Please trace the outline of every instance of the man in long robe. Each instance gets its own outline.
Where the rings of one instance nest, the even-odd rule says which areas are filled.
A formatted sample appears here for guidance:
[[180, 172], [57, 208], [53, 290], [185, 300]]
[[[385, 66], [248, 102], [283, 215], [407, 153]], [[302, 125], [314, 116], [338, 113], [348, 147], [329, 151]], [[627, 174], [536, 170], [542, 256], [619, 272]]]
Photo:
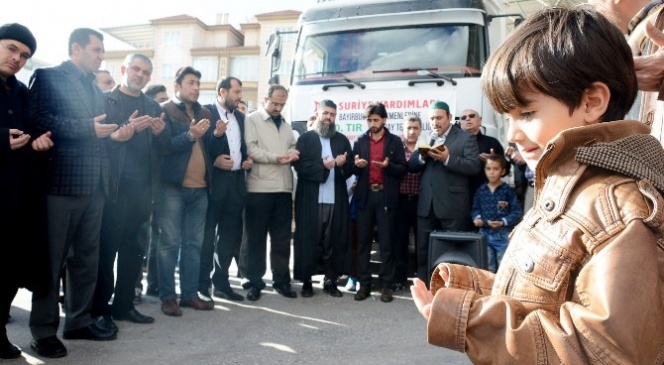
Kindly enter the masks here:
[[302, 297], [313, 297], [312, 276], [318, 274], [320, 263], [325, 275], [323, 286], [324, 291], [334, 297], [341, 297], [342, 293], [337, 289], [336, 282], [339, 275], [349, 273], [351, 262], [351, 243], [349, 225], [350, 221], [348, 196], [346, 180], [352, 173], [352, 152], [349, 140], [342, 134], [336, 131], [335, 121], [337, 108], [335, 103], [330, 100], [322, 100], [316, 113], [317, 119], [314, 128], [299, 137], [296, 147], [300, 154], [300, 158], [294, 165], [298, 178], [295, 201], [295, 214], [296, 224], [294, 244], [295, 255], [294, 278], [303, 282]]

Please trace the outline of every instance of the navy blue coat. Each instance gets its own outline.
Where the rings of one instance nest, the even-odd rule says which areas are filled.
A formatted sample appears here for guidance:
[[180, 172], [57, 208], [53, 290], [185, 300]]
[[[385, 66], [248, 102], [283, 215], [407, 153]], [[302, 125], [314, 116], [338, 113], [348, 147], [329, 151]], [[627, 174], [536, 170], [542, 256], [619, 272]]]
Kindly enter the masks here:
[[[186, 114], [185, 109], [185, 103], [173, 99], [161, 104], [162, 109], [165, 113], [165, 121], [170, 133], [170, 145], [165, 155], [162, 156], [161, 163], [161, 182], [181, 187], [184, 180], [186, 171], [191, 155], [193, 146], [195, 142], [188, 139], [187, 134], [191, 120]], [[196, 122], [202, 119], [208, 119], [213, 123], [209, 110], [202, 107], [199, 103], [195, 103], [193, 107]], [[211, 189], [211, 175], [209, 172], [214, 168], [211, 160], [207, 154], [203, 153], [206, 167], [206, 180], [208, 191]], [[211, 125], [204, 137], [200, 139], [202, 150], [206, 152], [214, 127]], [[168, 110], [177, 111], [172, 113]]]
[[106, 141], [97, 137], [93, 120], [97, 116], [105, 114], [104, 98], [102, 93], [94, 83], [94, 74], [85, 75], [69, 60], [58, 66], [35, 70], [30, 82], [29, 101], [30, 105], [29, 114], [30, 123], [38, 132], [51, 131], [54, 146], [50, 151], [47, 182], [49, 194], [71, 196], [92, 194], [101, 185], [107, 194], [109, 190], [109, 164]]
[[[231, 189], [230, 182], [230, 171], [225, 170], [213, 167], [212, 179], [211, 200], [221, 200], [225, 196], [230, 193], [238, 194], [245, 197], [247, 193], [245, 178], [243, 173], [241, 179], [238, 180], [238, 185]], [[210, 129], [208, 131], [208, 143], [206, 152], [213, 163], [218, 155], [230, 155], [230, 149], [227, 136], [226, 134], [218, 138], [213, 136], [216, 121], [221, 120], [216, 104], [204, 105], [210, 112], [212, 116]], [[240, 150], [242, 158], [241, 164], [248, 158], [247, 149], [245, 138], [244, 114], [236, 109], [233, 114], [238, 122], [240, 129], [241, 138], [240, 145]]]

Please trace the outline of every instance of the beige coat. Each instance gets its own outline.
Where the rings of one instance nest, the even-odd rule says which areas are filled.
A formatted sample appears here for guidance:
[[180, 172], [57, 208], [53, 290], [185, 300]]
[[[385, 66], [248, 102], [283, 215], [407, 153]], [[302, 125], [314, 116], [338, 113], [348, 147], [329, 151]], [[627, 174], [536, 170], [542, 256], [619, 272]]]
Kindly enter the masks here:
[[265, 109], [262, 108], [248, 115], [245, 120], [245, 140], [247, 147], [248, 155], [253, 158], [254, 164], [247, 176], [247, 192], [252, 193], [267, 193], [286, 192], [291, 193], [293, 189], [293, 174], [290, 164], [282, 165], [277, 162], [277, 157], [285, 155], [290, 151], [295, 149], [295, 139], [290, 124], [284, 121], [278, 129]]
[[447, 283], [439, 277], [440, 265], [432, 275], [431, 290], [435, 294], [428, 325], [429, 343], [467, 353], [474, 364], [663, 364], [664, 359], [664, 242], [662, 235], [664, 220], [664, 152], [656, 139], [649, 135], [649, 127], [637, 122], [619, 121], [572, 129], [563, 132], [551, 141], [536, 170], [536, 203], [512, 233], [509, 246], [497, 274], [457, 265], [445, 264], [451, 274]]

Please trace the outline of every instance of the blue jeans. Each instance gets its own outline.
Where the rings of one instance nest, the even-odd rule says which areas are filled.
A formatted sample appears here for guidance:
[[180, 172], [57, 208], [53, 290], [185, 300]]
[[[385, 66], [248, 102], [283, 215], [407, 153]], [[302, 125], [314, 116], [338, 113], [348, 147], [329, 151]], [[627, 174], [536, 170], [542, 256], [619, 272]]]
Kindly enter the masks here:
[[488, 269], [492, 272], [496, 272], [501, 262], [508, 245], [509, 241], [508, 237], [510, 232], [508, 229], [492, 229], [490, 230], [483, 230], [482, 233], [486, 236], [487, 242], [487, 249]]
[[175, 285], [175, 267], [178, 261], [178, 254], [182, 245], [180, 264], [180, 279], [181, 299], [192, 299], [197, 297], [201, 247], [203, 240], [208, 199], [207, 188], [186, 188], [163, 184], [161, 191], [161, 196], [156, 214], [161, 231], [157, 253], [159, 280], [159, 296], [162, 301], [176, 298]]

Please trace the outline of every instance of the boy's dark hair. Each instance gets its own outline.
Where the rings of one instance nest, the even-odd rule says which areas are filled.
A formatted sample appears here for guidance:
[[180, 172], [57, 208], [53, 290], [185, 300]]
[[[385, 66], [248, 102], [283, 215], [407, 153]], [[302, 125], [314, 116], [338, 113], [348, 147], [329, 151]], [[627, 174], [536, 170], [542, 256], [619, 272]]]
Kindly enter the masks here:
[[570, 114], [580, 105], [584, 92], [595, 82], [601, 82], [607, 85], [611, 94], [607, 109], [600, 121], [622, 120], [633, 103], [638, 89], [632, 54], [623, 34], [616, 25], [584, 3], [571, 9], [555, 8], [546, 9], [534, 14], [524, 21], [487, 61], [482, 78], [482, 88], [495, 110], [500, 113], [506, 113], [518, 107], [525, 107], [530, 102], [525, 98], [524, 93], [540, 93], [553, 97], [569, 107]]
[[241, 86], [242, 86], [242, 82], [237, 78], [232, 76], [228, 76], [228, 77], [222, 79], [218, 81], [218, 82], [216, 86], [217, 95], [219, 92], [221, 88], [222, 90], [222, 88], [227, 91], [231, 89], [231, 84], [232, 80], [235, 80]]
[[179, 85], [182, 85], [182, 82], [187, 75], [195, 75], [200, 81], [201, 75], [201, 73], [190, 66], [179, 68], [176, 73], [176, 78], [175, 82]]
[[72, 53], [72, 46], [74, 43], [78, 44], [83, 48], [90, 43], [90, 36], [94, 36], [103, 42], [104, 38], [102, 34], [95, 30], [88, 28], [76, 28], [70, 35], [68, 45], [68, 54], [71, 55]]
[[372, 103], [367, 106], [364, 113], [364, 118], [370, 117], [368, 115], [375, 114], [379, 115], [383, 119], [387, 118], [387, 112], [385, 107], [383, 103], [378, 102], [376, 103]]
[[156, 85], [152, 85], [147, 88], [144, 94], [151, 98], [154, 98], [156, 94], [163, 92], [166, 92], [166, 87], [163, 85], [158, 84]]
[[504, 156], [499, 154], [491, 154], [486, 157], [487, 162], [488, 161], [493, 161], [498, 162], [501, 167], [501, 168], [506, 169], [507, 167], [507, 161], [506, 161]]

